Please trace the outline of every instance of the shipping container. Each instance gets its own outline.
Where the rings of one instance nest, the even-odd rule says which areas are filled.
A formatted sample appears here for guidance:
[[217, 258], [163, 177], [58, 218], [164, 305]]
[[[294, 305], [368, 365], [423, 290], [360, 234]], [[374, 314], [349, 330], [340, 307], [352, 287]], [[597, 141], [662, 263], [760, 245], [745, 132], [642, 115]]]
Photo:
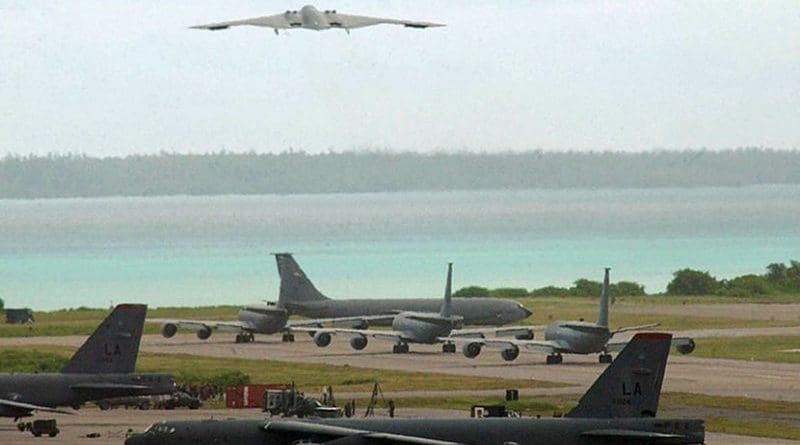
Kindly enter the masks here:
[[225, 388], [225, 403], [227, 408], [261, 408], [263, 403], [263, 393], [268, 389], [277, 389], [281, 390], [291, 388], [291, 385], [281, 384], [251, 384], [247, 385], [238, 385]]

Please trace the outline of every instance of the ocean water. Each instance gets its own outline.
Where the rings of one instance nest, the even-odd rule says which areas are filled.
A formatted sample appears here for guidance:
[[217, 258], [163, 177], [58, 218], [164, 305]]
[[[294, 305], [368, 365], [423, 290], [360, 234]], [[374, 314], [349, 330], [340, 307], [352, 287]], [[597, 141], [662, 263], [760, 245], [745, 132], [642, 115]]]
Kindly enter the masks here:
[[700, 268], [720, 277], [762, 272], [768, 263], [800, 259], [800, 186], [762, 186], [737, 188], [470, 191], [320, 195], [180, 197], [34, 200], [0, 200], [0, 295], [8, 307], [25, 306], [40, 309], [85, 306], [106, 306], [113, 302], [144, 302], [153, 306], [235, 304], [276, 299], [279, 282], [272, 252], [291, 251], [320, 290], [332, 297], [439, 297], [443, 291], [446, 261], [454, 261], [454, 286], [478, 285], [534, 288], [552, 284], [564, 286], [581, 277], [601, 280], [603, 266], [612, 266], [612, 280], [640, 281], [651, 292], [663, 291], [673, 271], [685, 267]]

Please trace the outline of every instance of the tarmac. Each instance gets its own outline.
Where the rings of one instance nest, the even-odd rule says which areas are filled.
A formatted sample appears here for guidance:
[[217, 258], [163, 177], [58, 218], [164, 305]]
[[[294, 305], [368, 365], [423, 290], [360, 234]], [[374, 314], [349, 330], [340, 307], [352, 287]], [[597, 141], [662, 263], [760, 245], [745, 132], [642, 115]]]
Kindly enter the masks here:
[[[561, 365], [545, 365], [545, 355], [522, 351], [515, 362], [503, 362], [498, 350], [486, 349], [475, 359], [467, 359], [461, 353], [443, 354], [437, 345], [412, 345], [410, 354], [391, 354], [391, 344], [372, 339], [364, 351], [352, 351], [345, 337], [335, 337], [328, 348], [318, 348], [306, 334], [297, 334], [295, 343], [281, 343], [279, 336], [257, 335], [255, 344], [235, 344], [231, 333], [216, 331], [208, 341], [201, 341], [192, 333], [179, 334], [169, 340], [157, 334], [143, 337], [141, 351], [153, 353], [176, 353], [216, 357], [229, 357], [341, 365], [359, 367], [522, 379], [533, 379], [565, 383], [571, 386], [556, 388], [525, 388], [520, 391], [522, 395], [582, 394], [606, 366], [597, 362], [597, 356], [565, 355]], [[705, 358], [672, 353], [666, 373], [664, 391], [800, 402], [800, 363], [782, 363]], [[89, 407], [74, 415], [36, 416], [57, 418], [62, 432], [57, 439], [39, 438], [18, 431], [11, 420], [0, 419], [0, 444], [37, 443], [88, 444], [121, 444], [128, 429], [140, 431], [153, 422], [164, 419], [196, 419], [238, 417], [262, 417], [260, 410], [210, 410], [142, 411], [118, 409], [108, 412]], [[746, 319], [797, 320], [800, 305], [745, 305], [676, 305], [638, 306], [636, 312], [718, 316]], [[796, 336], [800, 347], [800, 327], [769, 327], [765, 328], [709, 329], [677, 332], [673, 334], [696, 337], [700, 349], [703, 337], [725, 337], [789, 335]], [[61, 337], [1, 338], [0, 345], [60, 345], [78, 347], [86, 338], [82, 336]], [[800, 441], [785, 441], [712, 433], [707, 433], [707, 444], [731, 444], [800, 445]], [[446, 395], [480, 395], [497, 394], [498, 390], [387, 392], [385, 396], [393, 398]], [[399, 416], [451, 417], [468, 415], [467, 411], [400, 409]], [[734, 410], [726, 416], [754, 421], [769, 420], [769, 414]], [[713, 413], [711, 409], [698, 408], [679, 412], [661, 412], [666, 416], [702, 417]], [[790, 423], [800, 425], [800, 414], [787, 413]], [[339, 397], [362, 397], [366, 395], [338, 393]], [[776, 349], [775, 354], [791, 354], [796, 352]], [[88, 433], [99, 433], [99, 438], [86, 438]], [[617, 307], [615, 312], [629, 309]]]
[[[160, 411], [151, 410], [143, 411], [131, 409], [119, 409], [104, 411], [95, 408], [81, 409], [76, 415], [67, 415], [57, 414], [46, 417], [56, 419], [61, 432], [54, 438], [45, 437], [35, 438], [28, 432], [20, 432], [11, 419], [0, 419], [0, 444], [26, 444], [34, 445], [41, 444], [82, 445], [122, 445], [129, 430], [140, 432], [151, 424], [166, 419], [183, 420], [223, 419], [232, 417], [243, 418], [265, 418], [260, 409], [215, 409]], [[707, 433], [705, 444], [710, 445], [736, 444], [763, 445], [800, 445], [800, 442], [713, 433]], [[404, 417], [465, 417], [469, 414], [465, 411], [405, 409], [400, 408], [398, 414]], [[98, 437], [86, 437], [95, 433]]]

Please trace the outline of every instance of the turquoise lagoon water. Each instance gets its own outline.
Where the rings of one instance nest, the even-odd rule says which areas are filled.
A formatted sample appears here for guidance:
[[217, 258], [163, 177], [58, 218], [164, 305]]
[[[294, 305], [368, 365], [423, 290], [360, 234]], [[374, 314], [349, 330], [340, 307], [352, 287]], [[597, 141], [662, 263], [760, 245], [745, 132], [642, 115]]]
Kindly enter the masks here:
[[739, 188], [477, 191], [316, 195], [123, 198], [38, 200], [0, 200], [0, 295], [8, 306], [27, 306], [39, 309], [85, 306], [99, 307], [122, 301], [146, 302], [152, 306], [234, 304], [277, 298], [278, 278], [271, 252], [291, 251], [320, 290], [333, 297], [441, 296], [446, 262], [455, 262], [454, 285], [510, 286], [532, 288], [547, 285], [567, 285], [580, 276], [600, 280], [603, 266], [612, 266], [612, 279], [643, 282], [649, 292], [663, 291], [674, 270], [685, 267], [705, 269], [720, 277], [762, 272], [767, 263], [800, 259], [800, 186], [760, 186]]

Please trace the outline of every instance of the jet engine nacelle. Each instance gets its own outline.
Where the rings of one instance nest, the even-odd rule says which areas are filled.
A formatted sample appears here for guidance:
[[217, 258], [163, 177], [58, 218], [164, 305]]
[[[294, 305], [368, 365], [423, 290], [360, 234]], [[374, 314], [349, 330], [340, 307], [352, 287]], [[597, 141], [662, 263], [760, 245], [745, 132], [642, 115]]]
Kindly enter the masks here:
[[368, 340], [366, 336], [361, 335], [350, 338], [350, 343], [351, 347], [355, 350], [362, 350], [367, 346], [368, 342]]
[[512, 361], [516, 359], [519, 355], [519, 348], [516, 346], [513, 346], [506, 348], [501, 351], [501, 357], [506, 361]]
[[694, 351], [696, 345], [693, 339], [690, 339], [687, 343], [676, 346], [676, 348], [680, 354], [689, 354]]
[[324, 347], [328, 346], [331, 342], [332, 338], [331, 334], [326, 332], [317, 332], [313, 338], [314, 343], [319, 347]]
[[480, 354], [481, 350], [481, 343], [465, 343], [463, 347], [462, 346], [462, 351], [465, 357], [470, 358], [475, 358]]
[[176, 324], [172, 323], [164, 323], [161, 327], [161, 334], [166, 338], [170, 338], [174, 336], [177, 332], [178, 328]]
[[199, 339], [203, 340], [207, 340], [211, 335], [211, 330], [210, 328], [206, 326], [197, 330], [196, 334]]

